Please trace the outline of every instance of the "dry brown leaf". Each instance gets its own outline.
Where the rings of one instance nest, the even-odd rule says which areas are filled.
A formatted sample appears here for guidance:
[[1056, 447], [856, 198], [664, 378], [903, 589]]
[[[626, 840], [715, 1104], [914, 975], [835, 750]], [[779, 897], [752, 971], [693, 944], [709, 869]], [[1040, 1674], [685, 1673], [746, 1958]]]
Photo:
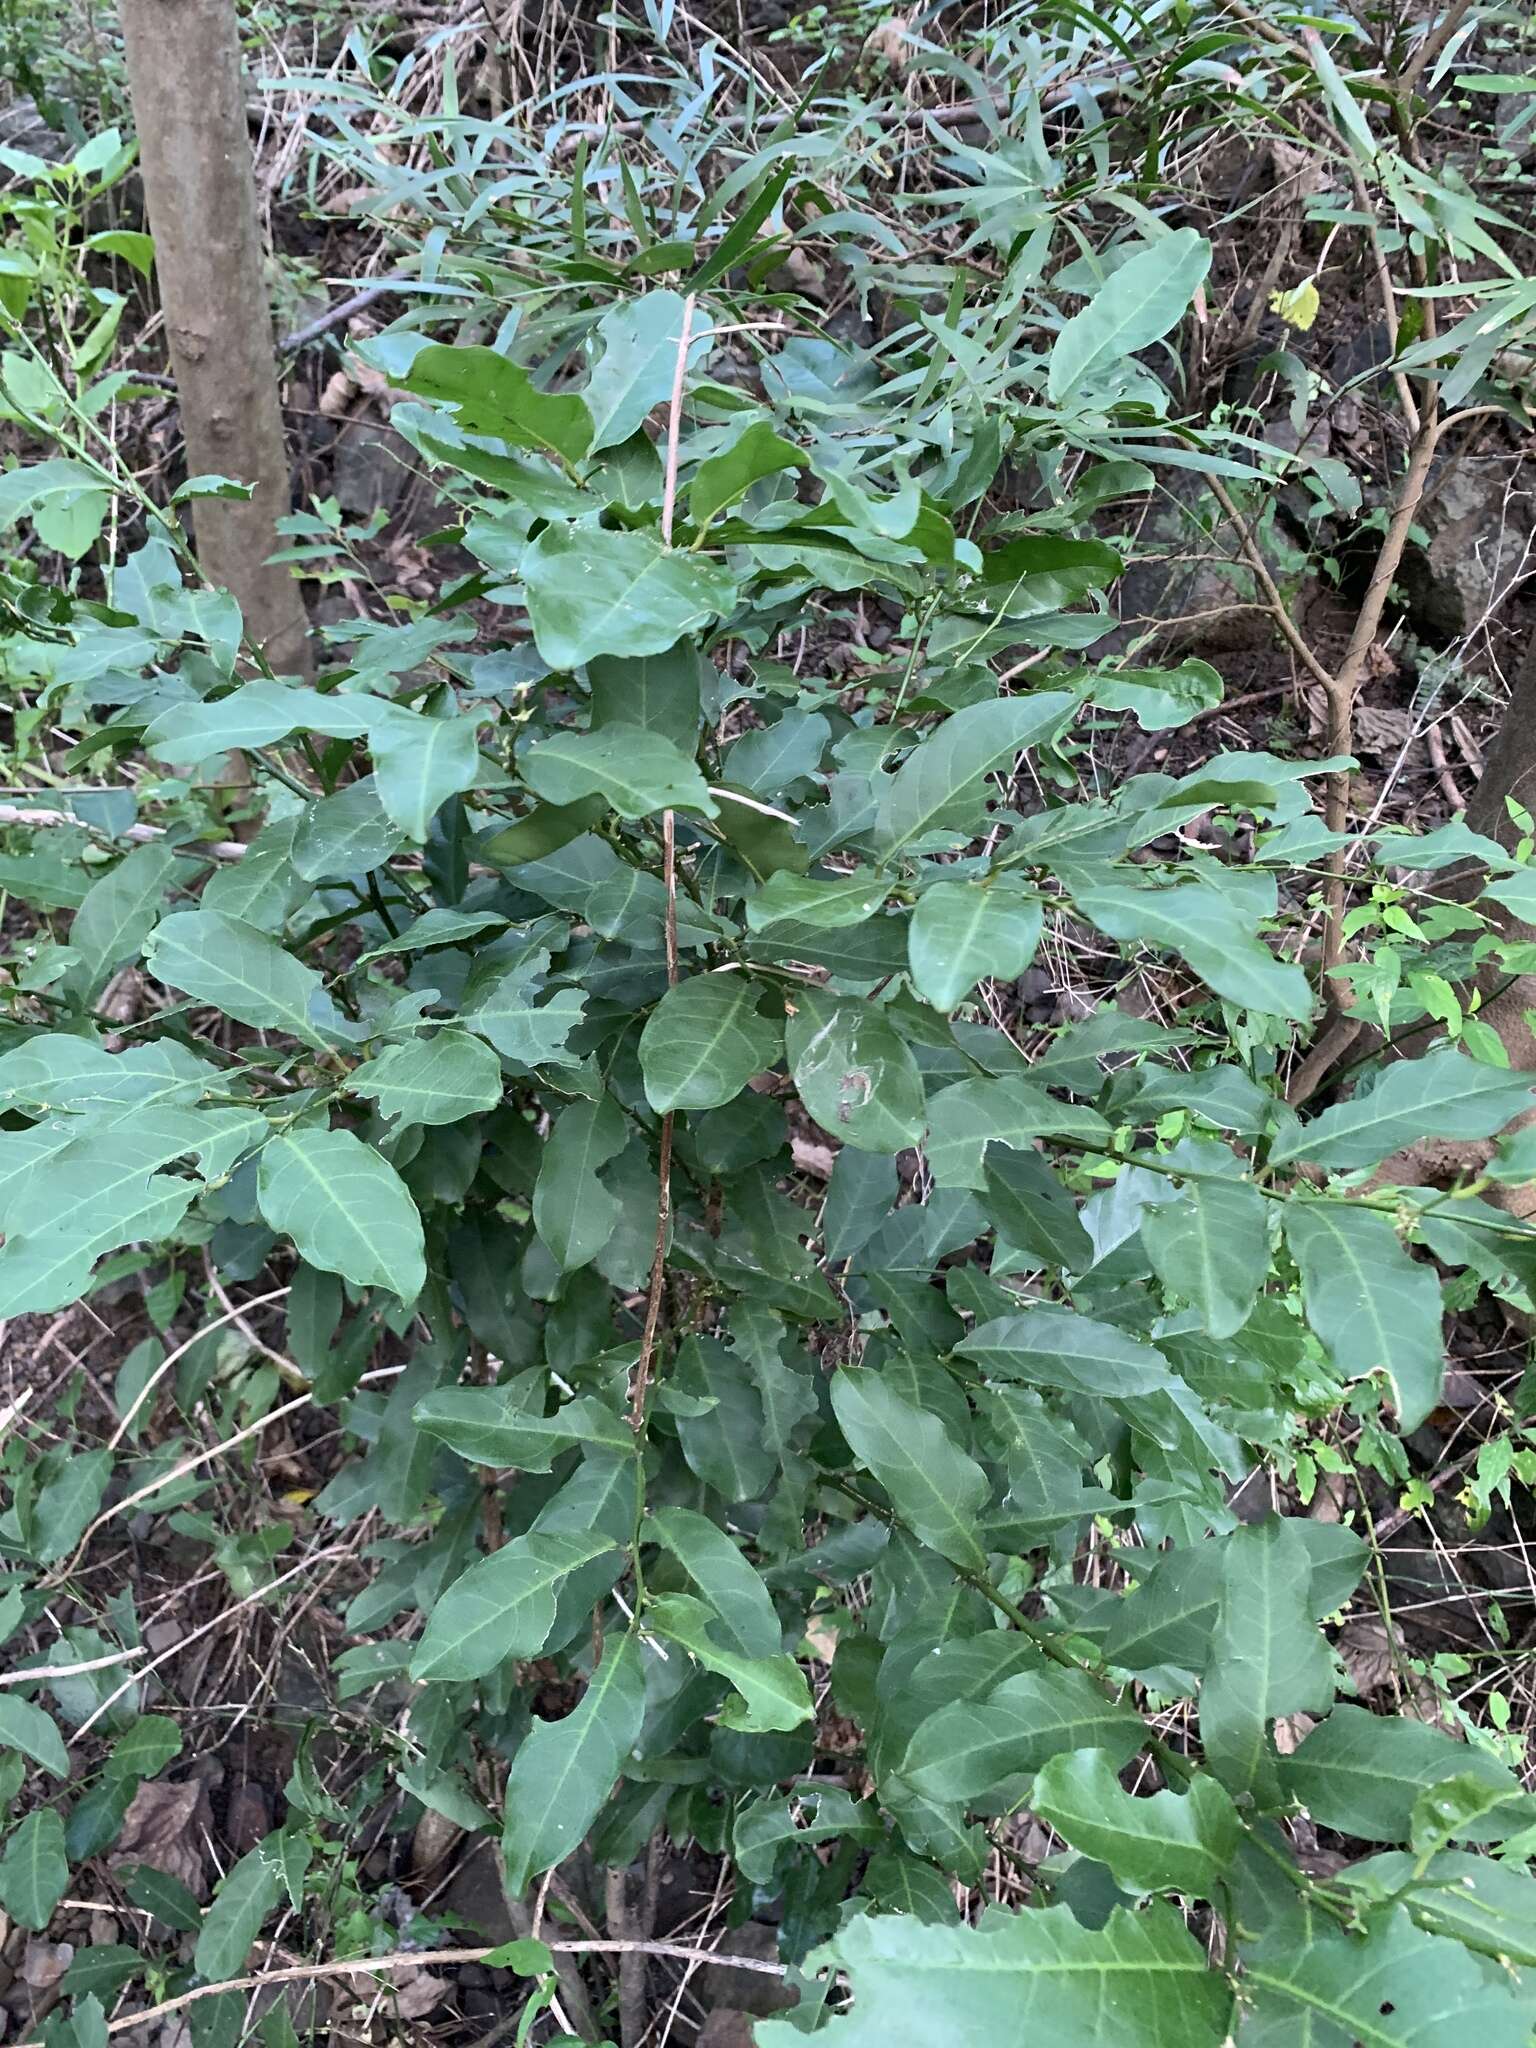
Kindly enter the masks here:
[[1338, 1636], [1337, 1647], [1342, 1661], [1361, 1696], [1366, 1696], [1390, 1682], [1394, 1664], [1393, 1645], [1385, 1627], [1378, 1619], [1358, 1619], [1346, 1623]]
[[195, 1780], [182, 1783], [159, 1781], [141, 1783], [131, 1802], [110, 1861], [113, 1868], [141, 1862], [181, 1881], [201, 1901], [206, 1901], [209, 1891], [202, 1837], [213, 1822], [205, 1785]]
[[399, 2016], [409, 2020], [421, 2020], [440, 2003], [449, 1988], [447, 1980], [424, 1969], [407, 1969], [396, 1974], [394, 1981], [394, 2007]]
[[338, 369], [331, 374], [320, 396], [317, 409], [323, 417], [335, 419], [345, 414], [357, 389], [353, 377], [347, 369]]
[[1292, 1754], [1316, 1724], [1314, 1718], [1304, 1713], [1277, 1718], [1274, 1724], [1274, 1738], [1276, 1750], [1283, 1756]]

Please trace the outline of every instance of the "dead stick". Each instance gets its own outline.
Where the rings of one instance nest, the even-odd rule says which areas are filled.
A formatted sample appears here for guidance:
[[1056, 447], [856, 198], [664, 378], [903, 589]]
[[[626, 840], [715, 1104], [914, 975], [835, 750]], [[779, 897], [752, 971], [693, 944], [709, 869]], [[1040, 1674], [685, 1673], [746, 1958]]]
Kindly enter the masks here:
[[[1328, 720], [1327, 748], [1331, 756], [1352, 753], [1354, 704], [1429, 473], [1441, 429], [1437, 415], [1438, 389], [1431, 384], [1426, 390], [1420, 430], [1412, 443], [1407, 471], [1342, 663], [1327, 690]], [[1330, 852], [1325, 897], [1326, 916], [1322, 936], [1322, 965], [1325, 987], [1327, 971], [1341, 960], [1346, 848], [1341, 846]], [[1340, 833], [1346, 828], [1349, 794], [1348, 768], [1329, 774], [1325, 796], [1325, 821], [1330, 831]]]
[[[108, 2035], [145, 2025], [206, 1998], [229, 1993], [259, 1990], [276, 1983], [313, 1981], [335, 1976], [390, 1973], [398, 1970], [482, 1963], [499, 1952], [490, 1946], [473, 1948], [396, 1952], [388, 1955], [285, 1966], [225, 1981], [202, 1985], [144, 2010], [121, 2015], [107, 2024]], [[641, 1953], [703, 1965], [713, 1965], [723, 1960], [718, 1953], [664, 1941], [572, 1940], [547, 1942], [543, 1945], [556, 1955]], [[783, 1965], [761, 1959], [733, 1955], [728, 1958], [730, 1967], [781, 1977], [785, 1974]], [[17, 2048], [45, 2048], [41, 2041], [19, 2043]]]
[[[97, 831], [90, 821], [66, 810], [52, 809], [33, 809], [9, 803], [0, 803], [0, 826], [10, 825], [41, 829], [68, 827]], [[173, 850], [200, 858], [230, 861], [243, 859], [248, 849], [245, 844], [233, 841], [206, 841], [176, 846]], [[129, 825], [120, 836], [134, 843], [148, 843], [166, 837], [165, 829], [148, 823], [136, 822]]]

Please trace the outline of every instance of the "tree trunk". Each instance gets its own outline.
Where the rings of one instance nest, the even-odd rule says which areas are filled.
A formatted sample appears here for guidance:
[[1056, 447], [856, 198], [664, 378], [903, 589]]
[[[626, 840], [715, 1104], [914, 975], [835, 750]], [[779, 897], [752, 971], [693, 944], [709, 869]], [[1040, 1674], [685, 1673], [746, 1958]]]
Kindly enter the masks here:
[[[1536, 811], [1536, 636], [1534, 632], [1526, 647], [1503, 719], [1487, 756], [1482, 776], [1466, 810], [1466, 820], [1470, 828], [1508, 847], [1522, 835], [1507, 813], [1505, 799], [1511, 796], [1529, 811]], [[1498, 1033], [1515, 1068], [1536, 1071], [1536, 1042], [1526, 1018], [1536, 1006], [1536, 975], [1522, 974], [1488, 996], [1481, 1014]], [[1504, 926], [1510, 938], [1536, 942], [1536, 928], [1508, 918]]]
[[312, 674], [307, 621], [297, 583], [286, 568], [268, 563], [278, 544], [273, 520], [290, 510], [290, 487], [262, 257], [234, 0], [120, 0], [120, 14], [158, 279], [191, 474], [220, 474], [256, 486], [250, 501], [202, 499], [193, 508], [197, 554], [205, 577], [233, 594], [242, 608], [248, 635], [278, 672]]
[[1505, 799], [1511, 795], [1527, 809], [1536, 812], [1536, 634], [1532, 636], [1524, 652], [1505, 715], [1489, 752], [1481, 778], [1466, 810], [1467, 823], [1474, 830], [1509, 846], [1520, 836], [1505, 810]]

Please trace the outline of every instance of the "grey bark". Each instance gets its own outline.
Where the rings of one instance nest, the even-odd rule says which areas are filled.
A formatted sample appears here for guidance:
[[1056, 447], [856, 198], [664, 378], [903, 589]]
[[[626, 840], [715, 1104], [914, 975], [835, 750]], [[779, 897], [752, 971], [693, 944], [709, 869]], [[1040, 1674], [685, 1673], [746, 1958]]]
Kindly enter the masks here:
[[234, 0], [120, 0], [120, 14], [158, 279], [191, 474], [222, 474], [256, 486], [250, 502], [205, 498], [192, 507], [198, 559], [208, 581], [228, 589], [241, 605], [249, 636], [277, 672], [312, 674], [307, 621], [296, 580], [267, 560], [279, 544], [273, 521], [290, 509], [290, 487], [262, 256]]

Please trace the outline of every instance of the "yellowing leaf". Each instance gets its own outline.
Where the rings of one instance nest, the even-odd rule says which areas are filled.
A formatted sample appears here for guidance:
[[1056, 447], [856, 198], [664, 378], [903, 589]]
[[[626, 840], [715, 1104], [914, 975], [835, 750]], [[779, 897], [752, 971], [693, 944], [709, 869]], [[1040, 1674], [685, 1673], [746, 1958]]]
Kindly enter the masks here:
[[1271, 293], [1269, 299], [1270, 309], [1277, 314], [1290, 326], [1302, 332], [1310, 332], [1320, 307], [1320, 296], [1314, 281], [1310, 279], [1300, 286], [1290, 290], [1277, 290]]

